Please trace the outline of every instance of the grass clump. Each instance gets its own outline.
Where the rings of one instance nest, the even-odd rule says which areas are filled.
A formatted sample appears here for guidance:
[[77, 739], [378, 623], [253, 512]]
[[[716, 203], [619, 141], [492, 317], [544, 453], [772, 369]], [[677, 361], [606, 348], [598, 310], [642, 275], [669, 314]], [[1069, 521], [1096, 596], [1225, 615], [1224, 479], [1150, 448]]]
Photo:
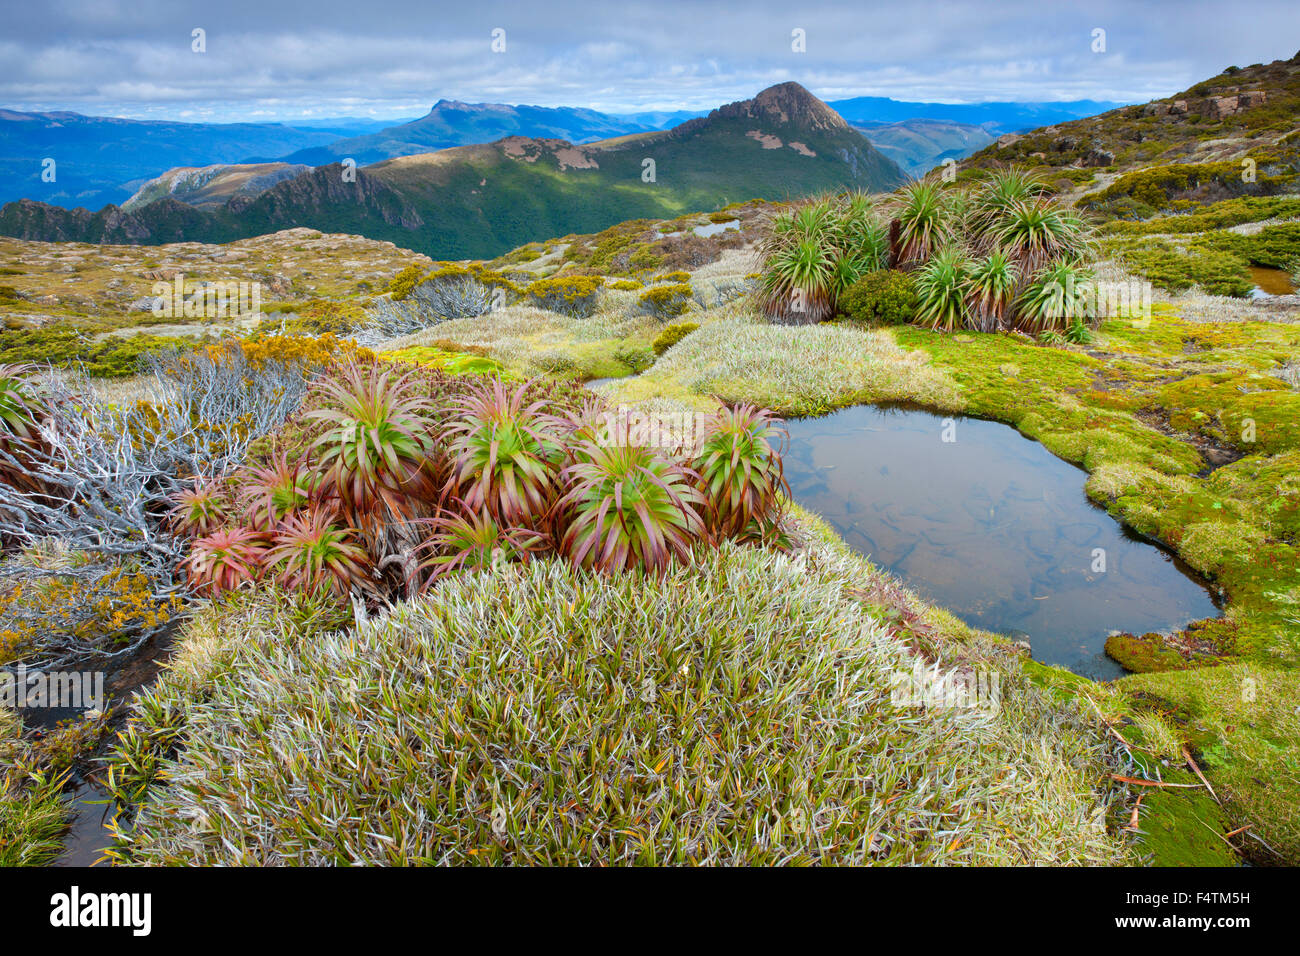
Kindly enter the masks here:
[[[841, 550], [822, 546], [800, 557], [729, 545], [661, 575], [600, 578], [550, 559], [446, 578], [423, 601], [406, 605], [350, 634], [294, 635], [269, 606], [226, 608], [221, 623], [195, 621], [197, 647], [184, 640], [177, 668], [141, 698], [115, 767], [149, 767], [148, 774], [128, 773], [137, 810], [120, 832], [117, 859], [139, 864], [492, 864], [1121, 863], [1132, 856], [1107, 827], [1106, 738], [1076, 712], [1028, 684], [1012, 658], [1003, 660], [1003, 707], [995, 712], [911, 708], [890, 699], [895, 675], [911, 670], [911, 657], [852, 593], [866, 566]], [[164, 748], [185, 741], [173, 757]]]
[[0, 705], [0, 867], [45, 866], [54, 861], [62, 847], [61, 836], [67, 825], [68, 806], [61, 797], [64, 776], [22, 768], [24, 744], [21, 738], [21, 724], [14, 712], [6, 705]]
[[617, 397], [624, 402], [663, 398], [698, 406], [712, 395], [730, 402], [752, 402], [789, 416], [821, 414], [836, 408], [867, 401], [912, 400], [942, 409], [959, 410], [963, 401], [951, 380], [919, 354], [899, 348], [888, 330], [874, 331], [843, 325], [788, 326], [768, 324], [739, 308], [730, 308], [682, 340], [640, 377], [617, 385]]

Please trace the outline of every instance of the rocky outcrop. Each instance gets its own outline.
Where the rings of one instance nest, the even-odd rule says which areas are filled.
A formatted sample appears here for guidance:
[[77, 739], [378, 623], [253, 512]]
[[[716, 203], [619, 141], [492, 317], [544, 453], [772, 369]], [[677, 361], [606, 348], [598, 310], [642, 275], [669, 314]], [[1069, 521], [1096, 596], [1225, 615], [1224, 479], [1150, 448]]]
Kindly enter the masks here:
[[848, 123], [832, 108], [797, 83], [789, 82], [764, 89], [752, 99], [727, 104], [712, 111], [708, 116], [690, 120], [674, 128], [674, 134], [691, 133], [719, 119], [744, 119], [778, 125], [789, 125], [804, 129], [824, 131], [846, 131], [850, 129]]
[[1115, 153], [1099, 146], [1094, 146], [1083, 155], [1080, 162], [1083, 167], [1106, 167], [1114, 164], [1116, 160]]
[[1267, 92], [1262, 90], [1253, 90], [1208, 97], [1190, 102], [1182, 98], [1168, 102], [1159, 101], [1146, 104], [1141, 111], [1141, 115], [1161, 117], [1166, 116], [1177, 117], [1193, 114], [1202, 116], [1212, 120], [1219, 120], [1265, 104], [1267, 100]]
[[[413, 230], [424, 225], [424, 220], [411, 204], [399, 193], [372, 175], [355, 169], [349, 171], [349, 178], [345, 178], [343, 165], [337, 163], [315, 169], [279, 184], [246, 204], [277, 227], [301, 226], [304, 213], [316, 212], [329, 213], [350, 206], [359, 206], [389, 225]], [[233, 201], [227, 208], [233, 208]]]

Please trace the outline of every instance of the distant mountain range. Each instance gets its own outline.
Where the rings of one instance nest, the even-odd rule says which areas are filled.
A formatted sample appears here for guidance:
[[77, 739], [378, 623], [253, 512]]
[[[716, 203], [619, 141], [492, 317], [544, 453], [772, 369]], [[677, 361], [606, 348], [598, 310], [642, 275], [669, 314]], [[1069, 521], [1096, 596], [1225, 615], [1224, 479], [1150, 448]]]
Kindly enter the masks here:
[[831, 101], [827, 103], [852, 124], [896, 123], [912, 120], [935, 120], [982, 126], [991, 133], [1017, 132], [1091, 116], [1126, 105], [1118, 102], [1085, 100], [1062, 102], [990, 102], [971, 104], [948, 104], [900, 101], [879, 97], [857, 97]]
[[[903, 181], [903, 172], [831, 108], [796, 83], [785, 83], [662, 131], [635, 132], [580, 145], [564, 138], [508, 136], [497, 141], [400, 156], [352, 170], [336, 163], [297, 173], [253, 195], [239, 190], [252, 177], [284, 170], [215, 170], [206, 181], [197, 169], [166, 177], [149, 187], [159, 198], [142, 195], [126, 210], [110, 204], [96, 213], [25, 200], [0, 208], [0, 234], [29, 239], [157, 243], [181, 241], [223, 242], [296, 226], [384, 239], [439, 258], [489, 258], [529, 241], [580, 232], [595, 232], [631, 218], [665, 218], [754, 198], [787, 199], [831, 189], [891, 190]], [[415, 124], [427, 132], [462, 111], [457, 104], [445, 104]], [[207, 199], [230, 198], [201, 206], [176, 198], [177, 186], [182, 194], [209, 189]], [[568, 122], [579, 110], [550, 118]], [[512, 122], [518, 112], [492, 114]]]
[[322, 165], [350, 158], [362, 165], [398, 157], [458, 146], [484, 143], [510, 136], [561, 139], [578, 144], [630, 134], [660, 130], [702, 114], [685, 112], [615, 116], [588, 109], [563, 107], [555, 108], [493, 104], [471, 104], [443, 99], [437, 102], [427, 115], [411, 122], [386, 128], [369, 135], [341, 139], [327, 145], [304, 149], [283, 158], [285, 162]]
[[[279, 157], [298, 150], [337, 141], [342, 135], [353, 135], [360, 130], [343, 126], [301, 128], [275, 123], [206, 124], [91, 117], [69, 112], [29, 113], [0, 109], [0, 202], [30, 197], [59, 206], [97, 208], [107, 203], [122, 203], [145, 181], [175, 167], [245, 162], [256, 157]], [[46, 158], [54, 161], [52, 182], [42, 181]]]
[[[122, 205], [147, 182], [173, 169], [277, 162], [316, 166], [351, 158], [359, 165], [456, 146], [481, 144], [514, 135], [586, 143], [638, 133], [665, 130], [705, 114], [701, 111], [666, 111], [610, 114], [582, 108], [468, 103], [443, 99], [423, 117], [397, 122], [355, 117], [306, 118], [288, 123], [204, 124], [85, 116], [70, 112], [29, 113], [0, 109], [0, 203], [26, 197], [59, 206], [97, 209], [109, 203]], [[923, 171], [979, 137], [959, 126], [980, 127], [994, 135], [1095, 115], [1119, 104], [1090, 101], [1066, 103], [994, 103], [955, 105], [900, 101], [879, 97], [857, 97], [828, 104], [853, 125], [880, 139], [880, 146], [910, 173]], [[42, 180], [44, 159], [56, 161], [54, 182]], [[916, 125], [916, 121], [956, 124], [945, 129]]]

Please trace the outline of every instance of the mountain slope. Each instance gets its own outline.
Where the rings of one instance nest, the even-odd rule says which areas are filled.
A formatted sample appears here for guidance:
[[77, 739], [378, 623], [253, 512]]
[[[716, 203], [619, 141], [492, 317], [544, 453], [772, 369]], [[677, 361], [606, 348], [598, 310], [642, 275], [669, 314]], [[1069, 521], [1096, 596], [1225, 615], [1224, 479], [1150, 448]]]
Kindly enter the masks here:
[[154, 243], [185, 239], [220, 242], [298, 226], [387, 240], [439, 258], [491, 257], [529, 241], [578, 232], [593, 232], [632, 218], [664, 218], [753, 198], [786, 199], [831, 189], [889, 190], [903, 181], [902, 172], [824, 103], [796, 84], [786, 83], [663, 132], [639, 133], [579, 146], [565, 140], [510, 137], [489, 144], [459, 147], [391, 159], [357, 170], [356, 182], [346, 182], [340, 165], [323, 166], [282, 182], [251, 199], [237, 196], [218, 209], [180, 211], [172, 198], [124, 212], [113, 207], [79, 215], [33, 203], [11, 204], [0, 210], [0, 233], [21, 238]]
[[986, 168], [1010, 163], [1060, 170], [1099, 168], [1121, 173], [1157, 165], [1232, 161], [1275, 144], [1300, 127], [1300, 53], [1289, 60], [1230, 69], [1171, 97], [1140, 105], [1127, 106], [1089, 118], [1047, 126], [1022, 135], [1007, 135], [965, 161], [963, 167]]
[[859, 123], [854, 126], [865, 135], [879, 151], [899, 165], [904, 172], [913, 177], [921, 176], [947, 159], [960, 160], [994, 141], [995, 137], [981, 126], [941, 120], [920, 119], [894, 123], [867, 124]]
[[124, 212], [140, 208], [167, 196], [197, 207], [214, 207], [222, 205], [235, 196], [255, 196], [280, 182], [305, 172], [309, 167], [284, 163], [215, 165], [203, 167], [177, 167], [147, 182], [121, 207]]

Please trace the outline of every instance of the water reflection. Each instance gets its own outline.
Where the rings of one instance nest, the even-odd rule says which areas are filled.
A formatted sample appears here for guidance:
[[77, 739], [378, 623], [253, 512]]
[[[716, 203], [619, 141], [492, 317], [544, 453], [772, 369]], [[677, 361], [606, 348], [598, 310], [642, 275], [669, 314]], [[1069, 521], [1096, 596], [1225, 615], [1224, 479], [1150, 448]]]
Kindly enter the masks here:
[[944, 441], [944, 418], [926, 412], [859, 406], [823, 418], [789, 421], [791, 443], [785, 466], [795, 500], [828, 519], [849, 545], [897, 575], [922, 596], [982, 628], [1027, 637], [1035, 658], [1097, 678], [1117, 677], [1123, 671], [1103, 654], [1104, 639], [1113, 631], [1167, 631], [1218, 613], [1205, 587], [1192, 578], [1165, 551], [1135, 538], [1101, 509], [1089, 503], [1082, 489], [1085, 474], [1003, 424], [965, 418], [949, 419], [951, 441]]

